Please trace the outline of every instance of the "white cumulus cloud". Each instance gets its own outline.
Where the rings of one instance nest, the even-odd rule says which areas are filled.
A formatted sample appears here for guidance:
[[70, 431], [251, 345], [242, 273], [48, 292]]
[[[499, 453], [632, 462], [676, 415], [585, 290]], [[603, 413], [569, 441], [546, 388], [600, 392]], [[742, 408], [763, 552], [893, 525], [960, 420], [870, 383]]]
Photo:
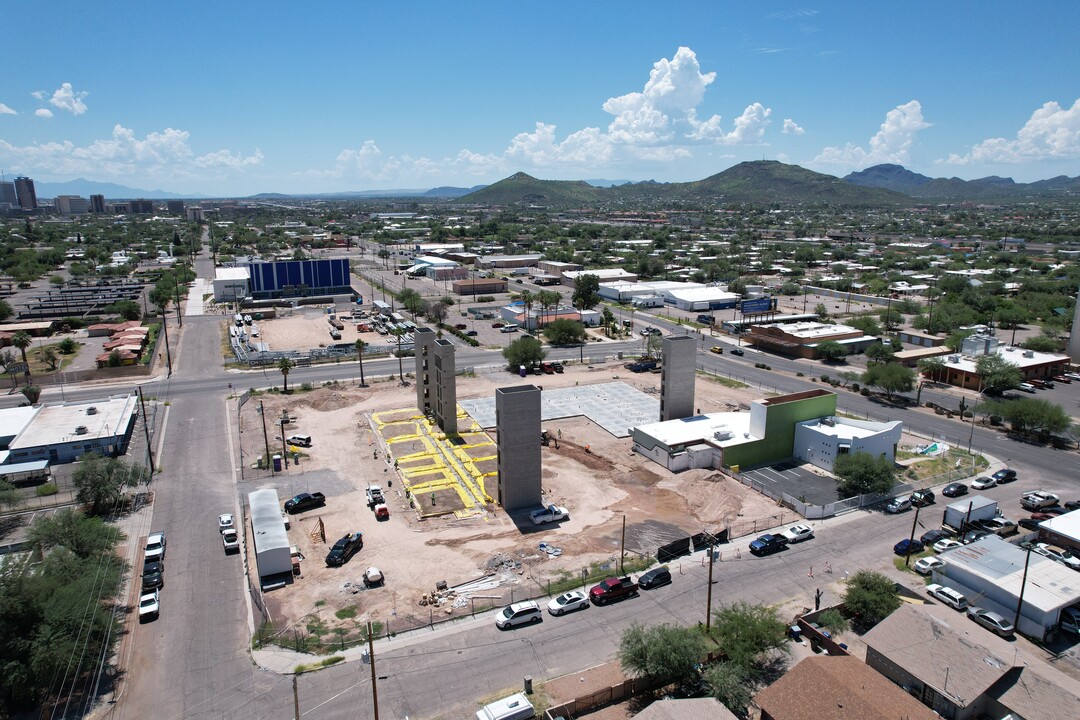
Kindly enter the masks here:
[[989, 162], [1012, 163], [1052, 159], [1064, 159], [1080, 157], [1080, 98], [1069, 108], [1062, 108], [1056, 101], [1047, 102], [1035, 111], [1013, 139], [991, 138], [976, 144], [968, 154], [951, 154], [945, 162], [955, 164], [964, 164]]
[[872, 165], [883, 163], [904, 164], [908, 162], [910, 148], [918, 131], [932, 126], [923, 119], [921, 104], [915, 99], [889, 111], [879, 130], [869, 141], [869, 149], [849, 143], [843, 147], [825, 147], [813, 161], [814, 164], [836, 165], [860, 169]]
[[488, 177], [517, 170], [546, 170], [565, 177], [602, 170], [613, 171], [643, 162], [660, 164], [691, 157], [693, 147], [761, 143], [773, 111], [757, 101], [748, 105], [726, 128], [719, 114], [699, 119], [698, 112], [705, 99], [706, 90], [716, 81], [717, 72], [703, 72], [694, 50], [681, 46], [671, 58], [656, 60], [641, 90], [608, 98], [600, 107], [612, 117], [606, 128], [584, 127], [560, 137], [555, 124], [539, 121], [530, 130], [517, 133], [500, 153], [478, 153], [464, 148], [455, 156], [438, 159], [384, 156], [374, 140], [366, 140], [359, 149], [341, 150], [332, 169], [308, 171], [304, 176], [332, 179], [419, 181], [440, 175]]
[[[31, 172], [46, 176], [90, 176], [163, 180], [180, 177], [194, 178], [198, 171], [213, 168], [236, 170], [261, 163], [263, 158], [261, 151], [247, 157], [224, 150], [196, 156], [189, 144], [189, 132], [182, 130], [169, 128], [140, 137], [133, 130], [116, 124], [109, 138], [96, 140], [80, 147], [70, 141], [39, 143], [19, 147], [0, 139], [0, 154], [12, 158], [20, 172]], [[46, 108], [37, 111], [51, 114]]]
[[3, 103], [0, 103], [0, 115], [11, 114], [9, 115], [19, 114], [15, 110]]
[[82, 115], [87, 111], [87, 107], [83, 100], [88, 94], [86, 91], [79, 92], [75, 92], [72, 87], [71, 83], [64, 82], [52, 95], [49, 101], [54, 107], [70, 112], [75, 115]]
[[786, 134], [803, 135], [806, 131], [791, 119], [786, 117], [783, 121], [782, 133]]
[[40, 108], [35, 111], [35, 115], [38, 117], [47, 118], [52, 118], [54, 113], [46, 108]]

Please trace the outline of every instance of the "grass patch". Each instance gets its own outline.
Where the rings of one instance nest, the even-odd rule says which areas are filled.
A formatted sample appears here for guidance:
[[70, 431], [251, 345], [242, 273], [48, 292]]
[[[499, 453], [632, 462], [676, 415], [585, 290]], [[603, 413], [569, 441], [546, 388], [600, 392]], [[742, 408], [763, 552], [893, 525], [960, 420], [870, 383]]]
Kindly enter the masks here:
[[[583, 585], [587, 586], [591, 583], [595, 583], [608, 577], [618, 575], [618, 562], [615, 558], [604, 563], [596, 562], [589, 565], [587, 577], [583, 580], [580, 573], [574, 574], [563, 570], [556, 578], [548, 582], [548, 590], [550, 595], [554, 596], [570, 590], [577, 589]], [[623, 575], [640, 572], [652, 566], [655, 561], [650, 557], [627, 557], [624, 562]], [[601, 566], [609, 565], [605, 568]]]
[[56, 484], [50, 482], [41, 485], [36, 488], [36, 495], [39, 497], [44, 497], [56, 494], [58, 493], [58, 488]]
[[895, 568], [900, 571], [909, 573], [921, 579], [925, 583], [929, 582], [929, 578], [921, 575], [914, 570], [914, 565], [916, 561], [925, 557], [934, 556], [935, 554], [931, 548], [927, 548], [921, 552], [910, 556], [911, 559], [910, 566], [905, 566], [905, 557], [893, 555], [893, 563]]
[[345, 660], [344, 656], [334, 655], [323, 659], [314, 663], [297, 665], [294, 669], [294, 673], [298, 675], [316, 670], [336, 664]]
[[730, 378], [723, 376], [715, 375], [710, 373], [700, 372], [699, 374], [701, 375], [706, 379], [726, 387], [733, 389], [740, 389], [748, 387], [746, 383]]
[[344, 620], [354, 618], [357, 613], [357, 609], [354, 605], [337, 610], [334, 615], [339, 619]]

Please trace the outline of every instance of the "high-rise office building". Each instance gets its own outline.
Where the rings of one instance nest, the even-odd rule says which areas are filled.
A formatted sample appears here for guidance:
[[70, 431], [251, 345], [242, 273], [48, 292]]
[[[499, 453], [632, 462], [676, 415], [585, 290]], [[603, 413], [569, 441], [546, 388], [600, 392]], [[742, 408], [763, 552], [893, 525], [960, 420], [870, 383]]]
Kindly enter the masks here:
[[171, 215], [184, 215], [185, 208], [185, 204], [183, 200], [168, 200], [166, 204], [168, 213]]
[[97, 214], [102, 214], [106, 212], [104, 195], [99, 194], [90, 195], [91, 212]]
[[0, 206], [7, 206], [14, 207], [18, 206], [17, 196], [14, 183], [9, 181], [2, 181], [0, 184]]
[[87, 214], [90, 210], [90, 202], [86, 199], [80, 196], [72, 195], [65, 195], [61, 196], [57, 196], [54, 201], [54, 208], [56, 213], [62, 215]]
[[19, 205], [23, 210], [32, 210], [38, 207], [36, 193], [33, 180], [27, 177], [21, 176], [16, 178], [14, 182]]
[[130, 213], [135, 214], [152, 214], [154, 211], [153, 203], [151, 200], [141, 199], [136, 199], [129, 202]]

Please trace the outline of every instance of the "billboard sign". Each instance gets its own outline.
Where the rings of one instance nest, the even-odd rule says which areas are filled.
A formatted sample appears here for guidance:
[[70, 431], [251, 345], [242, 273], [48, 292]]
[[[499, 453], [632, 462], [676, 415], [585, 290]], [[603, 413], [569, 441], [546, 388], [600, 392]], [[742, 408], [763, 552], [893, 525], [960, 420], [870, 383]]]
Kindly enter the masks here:
[[773, 301], [771, 297], [763, 297], [749, 300], [742, 300], [740, 304], [740, 311], [744, 314], [772, 312], [773, 308]]

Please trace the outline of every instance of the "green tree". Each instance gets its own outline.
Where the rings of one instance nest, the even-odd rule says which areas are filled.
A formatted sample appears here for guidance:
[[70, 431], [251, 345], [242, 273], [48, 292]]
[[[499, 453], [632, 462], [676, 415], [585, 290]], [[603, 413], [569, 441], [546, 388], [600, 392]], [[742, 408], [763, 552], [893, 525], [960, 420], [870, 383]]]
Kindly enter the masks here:
[[5, 481], [0, 481], [0, 508], [12, 508], [16, 507], [22, 503], [22, 497], [15, 486]]
[[711, 690], [710, 694], [736, 716], [740, 718], [747, 718], [747, 710], [751, 701], [751, 688], [754, 684], [747, 669], [734, 662], [722, 661], [708, 666], [704, 671], [704, 677]]
[[896, 363], [887, 363], [885, 364], [871, 364], [863, 374], [862, 379], [864, 385], [881, 389], [890, 400], [895, 393], [908, 392], [914, 388], [915, 374], [913, 370]]
[[740, 667], [750, 669], [758, 659], [767, 653], [778, 650], [787, 651], [786, 625], [778, 616], [776, 608], [763, 605], [752, 605], [742, 601], [716, 609], [713, 613], [711, 635], [718, 643], [726, 658]]
[[50, 371], [55, 371], [59, 363], [59, 357], [54, 347], [50, 346], [46, 346], [39, 351], [38, 355], [41, 360], [48, 365]]
[[[903, 315], [897, 309], [887, 308], [879, 313], [880, 319], [884, 326], [887, 333], [893, 328], [902, 325], [904, 321]], [[866, 333], [876, 335], [881, 333]]]
[[59, 345], [59, 349], [62, 354], [68, 355], [74, 353], [77, 349], [78, 346], [74, 339], [69, 337], [63, 339]]
[[60, 547], [66, 548], [79, 558], [89, 558], [98, 559], [102, 554], [111, 550], [124, 538], [124, 534], [115, 526], [106, 523], [100, 518], [87, 516], [75, 508], [63, 508], [52, 514], [34, 522], [30, 527], [27, 534], [29, 544], [37, 546], [44, 550]]
[[31, 376], [29, 369], [29, 365], [26, 351], [32, 343], [32, 339], [30, 335], [24, 331], [20, 330], [13, 335], [10, 343], [15, 347], [20, 350], [22, 361], [25, 366], [24, 375], [28, 384]]
[[14, 314], [14, 312], [10, 304], [5, 300], [0, 299], [0, 322], [6, 321], [9, 318]]
[[892, 347], [879, 342], [871, 345], [863, 352], [869, 361], [877, 363], [891, 363], [894, 359], [895, 354]]
[[76, 500], [81, 504], [88, 507], [90, 514], [97, 515], [111, 512], [119, 503], [125, 487], [135, 487], [142, 481], [148, 479], [147, 470], [141, 465], [112, 458], [105, 458], [96, 453], [88, 453], [79, 458], [77, 467], [72, 476], [72, 482], [76, 490]]
[[877, 336], [881, 334], [881, 327], [875, 319], [869, 315], [863, 315], [845, 320], [844, 324], [850, 327], [857, 329], [870, 336]]
[[574, 291], [572, 297], [572, 302], [575, 308], [579, 310], [584, 310], [591, 309], [601, 302], [601, 298], [599, 292], [599, 279], [596, 275], [588, 274], [577, 276]]
[[982, 391], [990, 395], [999, 394], [1007, 390], [1017, 388], [1023, 380], [1023, 375], [1018, 365], [1010, 362], [998, 354], [978, 356], [975, 365], [976, 374], [979, 378]]
[[399, 302], [412, 314], [414, 318], [423, 310], [423, 299], [419, 292], [410, 288], [405, 288], [397, 294]]
[[632, 675], [654, 679], [663, 683], [677, 682], [692, 677], [696, 672], [696, 666], [707, 652], [704, 638], [696, 629], [664, 624], [647, 627], [635, 622], [622, 633], [617, 656], [623, 669]]
[[107, 367], [120, 367], [123, 363], [123, 357], [118, 349], [113, 349], [110, 353], [107, 359]]
[[824, 303], [818, 303], [815, 307], [814, 311], [818, 317], [821, 322], [825, 322], [829, 320], [829, 315], [827, 307]]
[[27, 399], [32, 404], [37, 404], [41, 394], [41, 389], [39, 386], [31, 385], [25, 385], [20, 391]]
[[136, 302], [129, 300], [121, 300], [112, 304], [105, 308], [105, 312], [116, 315], [127, 321], [139, 320], [141, 317], [141, 310], [139, 306]]
[[522, 366], [531, 367], [542, 361], [546, 353], [541, 344], [536, 338], [529, 336], [523, 336], [509, 344], [502, 352], [507, 361], [510, 368], [516, 369]]
[[919, 360], [917, 364], [919, 371], [928, 378], [934, 380], [940, 380], [944, 375], [946, 371], [946, 366], [945, 361], [936, 357]]
[[833, 472], [838, 477], [838, 493], [841, 498], [873, 493], [883, 494], [889, 492], [895, 483], [895, 464], [884, 456], [876, 456], [863, 452], [838, 455], [834, 463]]
[[449, 307], [444, 301], [440, 300], [439, 301], [429, 302], [424, 304], [424, 314], [438, 325], [441, 325], [448, 315]]
[[1034, 398], [1023, 398], [1009, 401], [990, 401], [985, 404], [984, 411], [991, 415], [1000, 415], [1010, 426], [1013, 431], [1024, 434], [1047, 435], [1067, 430], [1071, 424], [1071, 419], [1061, 406], [1044, 399]]
[[838, 342], [834, 340], [826, 340], [821, 342], [817, 346], [816, 351], [819, 358], [826, 362], [835, 362], [844, 358], [847, 354], [846, 348]]
[[1061, 340], [1041, 335], [1029, 338], [1019, 344], [1022, 348], [1038, 352], [1053, 353], [1059, 352], [1062, 348]]
[[822, 613], [818, 618], [817, 623], [823, 628], [830, 631], [834, 636], [847, 631], [851, 625], [845, 616], [835, 608], [831, 608]]
[[902, 605], [894, 582], [882, 573], [861, 569], [849, 577], [844, 595], [844, 606], [852, 616], [856, 628], [864, 631], [871, 628]]
[[278, 361], [277, 368], [283, 376], [283, 391], [285, 394], [289, 394], [288, 383], [288, 376], [294, 365], [292, 361], [287, 357], [283, 357]]
[[587, 337], [584, 326], [580, 321], [565, 319], [560, 319], [552, 322], [544, 328], [543, 332], [549, 343], [554, 346], [578, 345], [584, 343]]

